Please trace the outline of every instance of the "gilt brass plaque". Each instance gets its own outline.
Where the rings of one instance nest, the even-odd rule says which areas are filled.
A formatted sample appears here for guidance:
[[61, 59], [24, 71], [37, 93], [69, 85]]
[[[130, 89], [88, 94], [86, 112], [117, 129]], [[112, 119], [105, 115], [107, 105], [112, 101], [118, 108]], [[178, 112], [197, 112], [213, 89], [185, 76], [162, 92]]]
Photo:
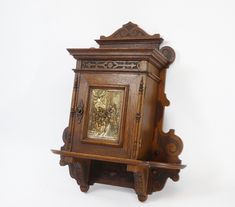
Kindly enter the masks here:
[[89, 115], [88, 128], [87, 137], [93, 139], [101, 139], [109, 141], [118, 141], [119, 137], [122, 112], [124, 90], [112, 89], [97, 89], [90, 89], [89, 106]]

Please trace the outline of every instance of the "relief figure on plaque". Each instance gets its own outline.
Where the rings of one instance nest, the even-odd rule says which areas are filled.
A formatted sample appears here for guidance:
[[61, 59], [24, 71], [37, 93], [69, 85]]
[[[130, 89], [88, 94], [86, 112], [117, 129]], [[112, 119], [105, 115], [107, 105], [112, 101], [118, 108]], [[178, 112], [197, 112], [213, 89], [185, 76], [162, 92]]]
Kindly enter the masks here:
[[97, 139], [102, 139], [114, 141], [117, 141], [119, 136], [121, 116], [122, 110], [123, 94], [124, 90], [108, 89], [92, 89], [90, 92], [89, 116], [88, 129], [88, 138]]

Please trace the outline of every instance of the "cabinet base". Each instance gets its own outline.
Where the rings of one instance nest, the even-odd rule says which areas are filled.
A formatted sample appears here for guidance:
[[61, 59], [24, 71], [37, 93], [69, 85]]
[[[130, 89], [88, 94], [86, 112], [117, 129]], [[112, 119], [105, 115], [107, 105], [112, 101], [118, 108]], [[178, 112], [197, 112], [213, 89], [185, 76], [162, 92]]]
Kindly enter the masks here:
[[71, 177], [75, 179], [80, 186], [80, 190], [83, 192], [87, 192], [90, 186], [96, 183], [118, 186], [122, 187], [126, 187], [134, 189], [137, 195], [139, 201], [143, 202], [147, 200], [149, 194], [152, 194], [153, 192], [162, 190], [165, 184], [167, 179], [170, 178], [176, 182], [179, 178], [178, 174], [180, 170], [158, 169], [154, 169], [150, 168], [131, 165], [101, 161], [91, 160], [74, 160], [73, 163], [68, 164]]

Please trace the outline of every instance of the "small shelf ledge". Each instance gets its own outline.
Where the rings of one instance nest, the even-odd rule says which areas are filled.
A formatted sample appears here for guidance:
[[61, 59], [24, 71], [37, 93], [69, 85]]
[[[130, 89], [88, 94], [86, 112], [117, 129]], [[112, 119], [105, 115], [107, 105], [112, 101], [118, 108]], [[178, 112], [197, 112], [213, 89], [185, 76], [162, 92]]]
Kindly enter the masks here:
[[166, 163], [153, 161], [149, 161], [135, 160], [126, 158], [122, 158], [107, 156], [97, 155], [84, 153], [72, 152], [60, 150], [50, 150], [55, 154], [57, 154], [66, 157], [78, 158], [82, 159], [86, 159], [102, 161], [117, 163], [120, 163], [130, 165], [147, 167], [152, 168], [158, 168], [172, 170], [178, 170], [182, 169], [186, 167], [186, 165], [179, 164], [173, 163]]

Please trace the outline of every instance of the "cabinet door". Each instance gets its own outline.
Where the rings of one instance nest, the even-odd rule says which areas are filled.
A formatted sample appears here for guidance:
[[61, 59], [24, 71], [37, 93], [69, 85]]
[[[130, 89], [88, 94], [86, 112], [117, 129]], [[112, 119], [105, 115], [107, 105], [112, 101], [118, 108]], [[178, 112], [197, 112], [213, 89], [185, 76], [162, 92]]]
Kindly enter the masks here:
[[122, 157], [131, 157], [134, 137], [136, 118], [138, 95], [140, 80], [140, 75], [123, 73], [119, 74], [105, 73], [82, 73], [80, 76], [79, 92], [76, 104], [78, 108], [78, 112], [73, 123], [74, 123], [74, 130], [72, 145], [72, 151], [79, 152]]

